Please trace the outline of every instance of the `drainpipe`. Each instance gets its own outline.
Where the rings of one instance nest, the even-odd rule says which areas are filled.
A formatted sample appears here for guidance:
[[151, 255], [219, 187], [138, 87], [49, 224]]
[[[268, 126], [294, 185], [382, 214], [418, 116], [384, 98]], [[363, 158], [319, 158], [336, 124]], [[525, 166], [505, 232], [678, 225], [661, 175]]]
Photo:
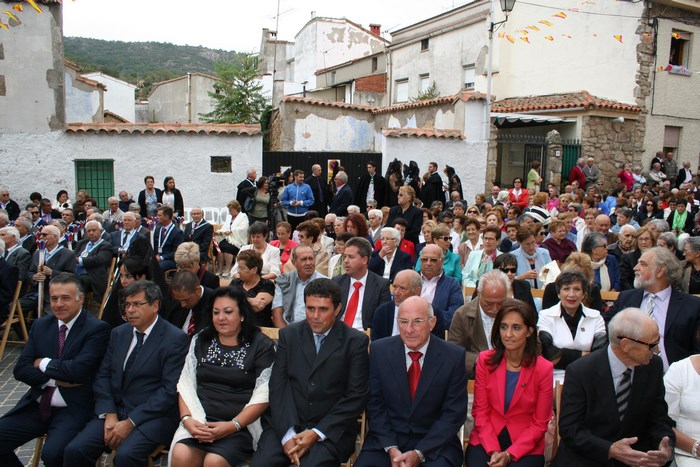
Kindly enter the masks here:
[[187, 89], [186, 96], [187, 118], [187, 123], [192, 123], [192, 113], [191, 90], [191, 73], [187, 72]]

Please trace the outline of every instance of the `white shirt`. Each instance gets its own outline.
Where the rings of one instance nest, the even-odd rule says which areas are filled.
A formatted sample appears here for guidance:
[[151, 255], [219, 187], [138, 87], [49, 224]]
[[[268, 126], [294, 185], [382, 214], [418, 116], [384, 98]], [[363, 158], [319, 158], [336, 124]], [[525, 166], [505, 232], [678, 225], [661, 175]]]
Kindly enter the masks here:
[[[64, 407], [68, 407], [60, 392], [60, 388], [57, 388], [54, 392], [51, 401], [51, 407], [55, 407], [59, 408]], [[60, 333], [60, 327], [65, 324], [67, 328], [65, 337], [64, 346], [72, 327], [75, 323], [77, 318], [83, 312], [82, 310], [69, 322], [64, 322], [60, 320], [57, 320], [57, 325]], [[39, 368], [40, 372], [45, 372], [48, 365], [51, 360], [50, 358], [44, 358], [40, 361]], [[56, 386], [56, 380], [51, 379], [41, 387], [43, 388], [50, 386]], [[41, 396], [37, 400], [39, 403]]]
[[383, 278], [388, 279], [390, 278], [390, 273], [392, 265], [396, 255], [396, 249], [393, 254], [391, 256], [387, 255], [385, 255], [383, 259], [385, 263], [385, 266], [383, 274]]
[[[627, 368], [619, 359], [614, 353], [610, 345], [608, 345], [607, 350], [610, 366], [612, 376], [614, 385], [615, 393], [617, 393], [624, 373], [627, 369]], [[633, 379], [634, 373], [634, 368], [631, 376]]]
[[420, 296], [425, 299], [432, 304], [434, 297], [439, 279], [443, 276], [443, 271], [441, 270], [440, 274], [431, 279], [427, 279], [421, 272], [421, 279], [422, 287]]
[[[419, 365], [420, 363], [421, 371], [424, 362], [428, 346], [430, 341], [430, 336], [425, 344], [420, 348], [416, 351], [423, 353], [419, 360]], [[407, 348], [404, 343], [404, 348], [406, 363], [406, 372], [411, 367], [412, 361], [411, 357], [409, 356], [409, 352], [413, 352], [408, 347]]]
[[[126, 364], [131, 353], [136, 346], [137, 343], [136, 328], [132, 328], [132, 339], [130, 345], [123, 363], [123, 368], [125, 368]], [[153, 329], [159, 318], [157, 315], [156, 318], [152, 324], [144, 331], [144, 336], [142, 345], [145, 345], [146, 340], [150, 335]]]
[[491, 317], [484, 312], [482, 308], [479, 303], [479, 310], [481, 317], [484, 331], [488, 348], [490, 350], [492, 349], [491, 336], [494, 323], [496, 319]]
[[399, 334], [398, 317], [398, 308], [400, 308], [396, 305], [395, 304], [394, 317], [392, 331], [391, 336], [394, 336]]
[[[669, 363], [664, 344], [665, 340], [665, 325], [671, 293], [671, 288], [670, 286], [665, 289], [656, 293], [656, 296], [654, 300], [654, 310], [652, 317], [656, 322], [659, 329], [660, 339], [659, 344], [660, 356], [663, 362], [664, 372], [668, 371]], [[647, 299], [647, 292], [645, 292], [642, 301], [642, 307], [645, 306]]]
[[348, 295], [348, 302], [345, 307], [346, 311], [349, 302], [355, 289], [354, 284], [359, 281], [362, 285], [359, 290], [359, 298], [357, 310], [354, 319], [352, 326], [353, 328], [361, 331], [363, 330], [362, 315], [362, 309], [367, 280], [368, 272], [365, 272], [365, 274], [362, 278], [358, 279], [350, 278], [349, 290]]

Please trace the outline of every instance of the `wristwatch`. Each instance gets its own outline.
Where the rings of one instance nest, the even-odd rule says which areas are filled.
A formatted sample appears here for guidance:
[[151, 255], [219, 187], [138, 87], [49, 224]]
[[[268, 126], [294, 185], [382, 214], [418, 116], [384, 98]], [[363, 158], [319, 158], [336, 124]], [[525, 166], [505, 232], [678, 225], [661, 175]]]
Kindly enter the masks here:
[[185, 421], [193, 417], [190, 416], [192, 415], [187, 414], [187, 415], [182, 416], [180, 420], [180, 421], [183, 425]]
[[426, 461], [426, 459], [425, 457], [421, 451], [417, 449], [413, 450], [416, 452], [419, 457], [421, 465], [422, 463], [423, 465]]

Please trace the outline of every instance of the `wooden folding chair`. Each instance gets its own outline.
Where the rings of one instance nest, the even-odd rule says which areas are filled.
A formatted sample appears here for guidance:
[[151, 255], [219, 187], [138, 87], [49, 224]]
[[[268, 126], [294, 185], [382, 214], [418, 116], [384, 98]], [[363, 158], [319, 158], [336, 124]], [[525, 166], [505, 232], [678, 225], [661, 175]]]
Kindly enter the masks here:
[[112, 289], [114, 285], [114, 271], [116, 266], [117, 258], [113, 258], [110, 267], [108, 271], [107, 281], [107, 285], [99, 307], [97, 315], [98, 319], [101, 319], [109, 297], [111, 293]]
[[[0, 339], [0, 359], [2, 359], [7, 343], [27, 344], [28, 340], [28, 335], [25, 320], [19, 304], [19, 296], [22, 289], [22, 281], [18, 281], [13, 295], [13, 299], [10, 305], [8, 317], [4, 324], [4, 328], [1, 341]], [[21, 332], [21, 341], [12, 341], [8, 340], [12, 324], [19, 324]]]
[[279, 329], [274, 327], [260, 327], [261, 332], [271, 339], [275, 342], [279, 340]]
[[544, 294], [544, 289], [531, 289], [531, 293], [533, 297], [534, 298], [538, 298], [542, 299]]
[[554, 435], [552, 443], [552, 459], [555, 457], [557, 452], [560, 441], [560, 437], [559, 424], [561, 408], [561, 401], [563, 386], [560, 381], [556, 381], [555, 385], [554, 394], [554, 409], [555, 413], [554, 416], [555, 420]]
[[31, 459], [30, 463], [31, 467], [39, 467], [41, 460], [41, 455], [43, 447], [44, 442], [46, 437], [45, 435], [41, 436], [36, 438], [36, 439], [34, 452]]

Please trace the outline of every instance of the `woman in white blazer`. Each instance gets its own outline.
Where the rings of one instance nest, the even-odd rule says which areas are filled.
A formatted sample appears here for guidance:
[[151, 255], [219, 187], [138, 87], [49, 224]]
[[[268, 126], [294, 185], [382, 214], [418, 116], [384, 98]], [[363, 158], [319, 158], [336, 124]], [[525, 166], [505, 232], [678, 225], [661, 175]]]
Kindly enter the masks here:
[[577, 271], [564, 271], [557, 278], [555, 284], [560, 301], [555, 305], [540, 312], [538, 323], [539, 337], [542, 347], [542, 355], [554, 363], [555, 371], [555, 379], [563, 380], [564, 371], [569, 364], [577, 359], [587, 355], [592, 351], [607, 345], [608, 340], [604, 321], [599, 311], [585, 307], [582, 301], [588, 290], [588, 282], [583, 274]]

